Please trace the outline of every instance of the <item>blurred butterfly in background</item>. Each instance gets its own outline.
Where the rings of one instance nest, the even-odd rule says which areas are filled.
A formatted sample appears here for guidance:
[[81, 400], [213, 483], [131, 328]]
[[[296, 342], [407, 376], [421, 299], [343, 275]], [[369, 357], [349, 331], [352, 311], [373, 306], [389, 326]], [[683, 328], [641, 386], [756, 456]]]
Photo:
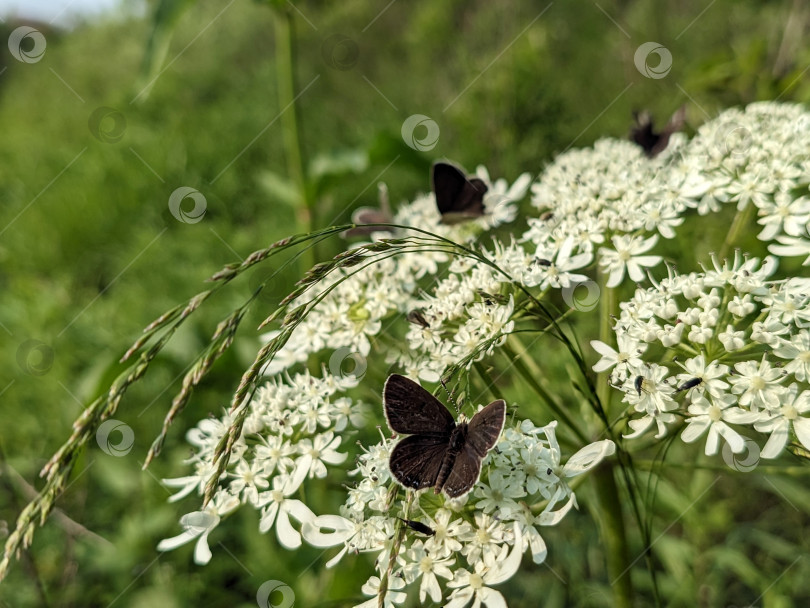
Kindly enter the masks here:
[[475, 414], [468, 423], [463, 414], [457, 425], [447, 408], [435, 397], [417, 383], [401, 375], [393, 374], [386, 381], [383, 392], [383, 405], [389, 427], [396, 433], [410, 435], [397, 443], [389, 457], [389, 467], [394, 478], [406, 487], [417, 490], [432, 487], [437, 495], [443, 491], [451, 498], [459, 497], [470, 491], [479, 478], [483, 459], [496, 444], [505, 422], [506, 405], [504, 400], [494, 401]]
[[458, 167], [448, 162], [435, 162], [432, 168], [432, 187], [443, 224], [452, 225], [478, 218], [485, 214], [483, 198], [488, 189], [484, 181], [476, 177], [468, 176]]
[[352, 213], [351, 222], [357, 226], [347, 230], [340, 234], [345, 238], [355, 236], [362, 236], [370, 234], [374, 232], [392, 232], [391, 228], [383, 226], [375, 226], [366, 224], [389, 224], [393, 222], [393, 217], [390, 208], [387, 185], [381, 182], [378, 185], [378, 189], [380, 205], [379, 208], [369, 207], [359, 207]]
[[654, 131], [652, 116], [648, 111], [634, 112], [635, 125], [631, 128], [629, 138], [643, 149], [648, 158], [653, 158], [666, 149], [672, 134], [683, 129], [686, 115], [686, 105], [679, 108], [672, 116], [666, 126], [659, 132]]

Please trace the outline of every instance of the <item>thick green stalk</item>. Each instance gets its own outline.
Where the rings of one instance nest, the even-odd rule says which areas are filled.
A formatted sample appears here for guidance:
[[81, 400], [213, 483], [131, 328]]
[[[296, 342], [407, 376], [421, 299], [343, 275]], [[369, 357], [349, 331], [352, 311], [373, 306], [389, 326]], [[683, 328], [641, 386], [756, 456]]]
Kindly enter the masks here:
[[[299, 201], [296, 211], [298, 227], [297, 231], [301, 233], [310, 233], [317, 229], [314, 200], [309, 197], [305, 167], [305, 160], [300, 137], [300, 126], [296, 104], [295, 56], [294, 45], [295, 36], [293, 16], [290, 8], [285, 4], [274, 8], [275, 21], [277, 86], [280, 116], [286, 159], [288, 176], [294, 183], [298, 191]], [[317, 252], [314, 248], [301, 257], [302, 274], [314, 265], [318, 258]]]
[[751, 225], [751, 221], [757, 207], [750, 201], [742, 211], [737, 211], [731, 226], [722, 246], [719, 253], [719, 258], [721, 261], [728, 256], [730, 250], [739, 239], [743, 231]]
[[[621, 502], [614, 473], [614, 464], [605, 463], [595, 471], [594, 477], [599, 500], [599, 519], [604, 547], [608, 573], [614, 596], [614, 603], [617, 608], [629, 608], [632, 604], [632, 596], [631, 567]], [[608, 275], [599, 270], [599, 285], [601, 290], [600, 309], [600, 326], [599, 339], [606, 344], [613, 344], [612, 316], [616, 305], [616, 295], [614, 289], [606, 286]], [[609, 373], [603, 372], [597, 376], [597, 395], [606, 416], [610, 419], [610, 406], [611, 388], [609, 384]]]
[[621, 506], [621, 502], [614, 473], [615, 468], [613, 462], [607, 462], [594, 471], [594, 481], [600, 504], [598, 515], [609, 580], [613, 593], [615, 608], [629, 608], [633, 606], [633, 595], [631, 577], [631, 566]]

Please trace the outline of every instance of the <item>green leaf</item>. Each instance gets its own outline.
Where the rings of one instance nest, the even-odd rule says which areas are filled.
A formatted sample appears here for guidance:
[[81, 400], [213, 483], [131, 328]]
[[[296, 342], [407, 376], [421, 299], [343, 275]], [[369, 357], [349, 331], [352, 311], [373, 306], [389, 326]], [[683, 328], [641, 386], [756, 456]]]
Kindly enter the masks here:
[[289, 178], [270, 170], [266, 170], [258, 173], [256, 177], [258, 186], [274, 201], [295, 208], [299, 205], [301, 198], [295, 184]]
[[366, 170], [369, 164], [369, 160], [368, 155], [365, 150], [355, 148], [351, 149], [343, 149], [316, 155], [310, 163], [309, 172], [310, 177], [315, 183], [327, 177], [338, 177], [349, 174], [359, 174]]
[[182, 15], [194, 0], [160, 0], [154, 15], [153, 24], [146, 46], [141, 68], [141, 75], [137, 86], [138, 92], [135, 100], [139, 102], [145, 101], [165, 61], [174, 29]]

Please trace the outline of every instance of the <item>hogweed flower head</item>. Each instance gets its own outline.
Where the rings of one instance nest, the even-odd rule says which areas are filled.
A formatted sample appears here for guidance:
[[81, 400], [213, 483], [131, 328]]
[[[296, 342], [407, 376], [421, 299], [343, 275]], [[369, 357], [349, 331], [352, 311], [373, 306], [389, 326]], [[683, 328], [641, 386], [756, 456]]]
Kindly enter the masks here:
[[[655, 423], [658, 438], [680, 430], [682, 441], [693, 442], [705, 436], [705, 454], [716, 454], [724, 441], [734, 454], [744, 451], [744, 433], [753, 430], [769, 435], [762, 457], [774, 458], [785, 448], [791, 429], [804, 448], [810, 448], [807, 431], [810, 421], [804, 417], [810, 397], [810, 336], [807, 329], [810, 297], [803, 279], [769, 280], [776, 267], [774, 259], [746, 258], [738, 254], [730, 261], [713, 260], [712, 266], [703, 272], [680, 275], [671, 270], [668, 277], [647, 289], [638, 289], [632, 299], [621, 304], [621, 313], [614, 327], [618, 343], [637, 355], [620, 358], [611, 347], [595, 340], [592, 345], [603, 357], [594, 369], [601, 372], [612, 368], [613, 381], [623, 392], [623, 402], [628, 405], [629, 438], [639, 437]], [[642, 378], [637, 387], [635, 378]]]

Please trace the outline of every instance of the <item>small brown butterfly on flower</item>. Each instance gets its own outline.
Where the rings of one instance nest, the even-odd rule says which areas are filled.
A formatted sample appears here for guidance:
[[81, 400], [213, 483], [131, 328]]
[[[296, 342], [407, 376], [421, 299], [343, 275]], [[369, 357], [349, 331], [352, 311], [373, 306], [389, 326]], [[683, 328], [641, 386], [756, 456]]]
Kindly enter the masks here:
[[482, 462], [488, 452], [497, 442], [505, 421], [506, 405], [504, 400], [496, 400], [474, 415], [468, 423], [464, 417], [457, 423], [444, 405], [428, 391], [412, 380], [394, 373], [387, 379], [383, 392], [384, 411], [390, 428], [397, 433], [410, 435], [397, 443], [389, 457], [389, 467], [394, 478], [406, 487], [418, 490], [432, 486], [436, 495], [443, 491], [451, 498], [459, 497], [470, 491], [479, 478]]

